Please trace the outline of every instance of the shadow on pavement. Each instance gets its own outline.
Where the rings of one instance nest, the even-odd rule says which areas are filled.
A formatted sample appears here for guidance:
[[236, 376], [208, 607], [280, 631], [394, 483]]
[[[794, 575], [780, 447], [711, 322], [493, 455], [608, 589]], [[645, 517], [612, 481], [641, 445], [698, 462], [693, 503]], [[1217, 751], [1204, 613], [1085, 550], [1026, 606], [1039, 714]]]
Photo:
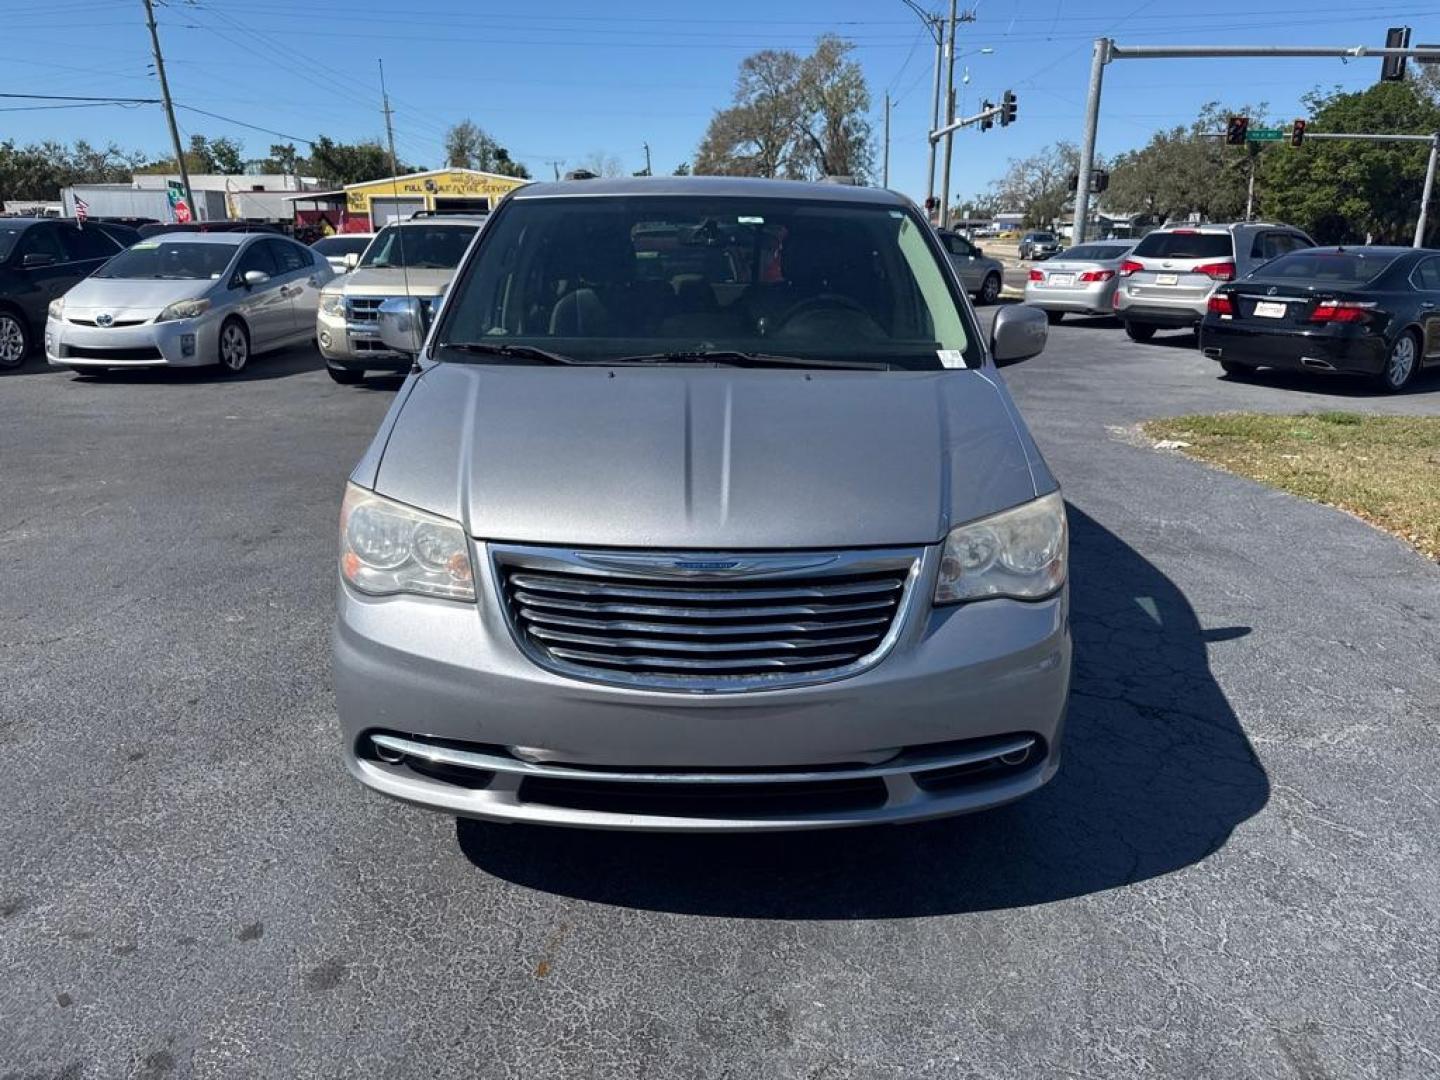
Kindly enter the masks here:
[[241, 373], [223, 374], [218, 364], [184, 368], [157, 367], [153, 368], [113, 369], [99, 373], [75, 372], [73, 377], [83, 382], [101, 383], [158, 384], [184, 384], [210, 382], [249, 382], [289, 377], [323, 369], [323, 360], [312, 346], [305, 344], [274, 352], [253, 356]]
[[1205, 644], [1246, 635], [1247, 626], [1202, 630], [1186, 598], [1163, 574], [1118, 538], [1072, 506], [1072, 612], [1076, 665], [1062, 768], [1051, 785], [1025, 800], [994, 811], [913, 826], [774, 835], [695, 836], [571, 831], [459, 821], [456, 830], [461, 851], [476, 867], [518, 885], [595, 902], [680, 913], [743, 918], [860, 919], [935, 915], [1032, 905], [1092, 893], [1167, 874], [1200, 861], [1224, 845], [1233, 829], [1267, 804], [1269, 780], [1209, 668]]
[[1222, 376], [1225, 382], [1263, 386], [1267, 388], [1354, 399], [1402, 398], [1413, 395], [1440, 391], [1440, 369], [1430, 368], [1416, 373], [1408, 387], [1398, 393], [1387, 391], [1373, 380], [1361, 376], [1318, 374], [1277, 369], [1263, 369], [1238, 376], [1229, 375]]

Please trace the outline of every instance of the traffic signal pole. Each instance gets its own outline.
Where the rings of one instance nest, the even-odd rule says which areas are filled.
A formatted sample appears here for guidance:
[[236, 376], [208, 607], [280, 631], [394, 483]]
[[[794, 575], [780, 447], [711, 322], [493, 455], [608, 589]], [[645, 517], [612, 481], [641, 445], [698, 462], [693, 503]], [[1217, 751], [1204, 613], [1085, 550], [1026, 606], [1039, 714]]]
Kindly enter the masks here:
[[[1243, 58], [1338, 58], [1393, 57], [1440, 61], [1440, 47], [1383, 48], [1360, 45], [1352, 47], [1316, 46], [1121, 46], [1106, 37], [1095, 40], [1086, 113], [1085, 133], [1079, 165], [1072, 242], [1078, 244], [1084, 240], [1088, 217], [1094, 156], [1104, 70], [1113, 60], [1134, 59]], [[1427, 183], [1417, 234], [1423, 231], [1432, 183]], [[1389, 139], [1433, 141], [1432, 136], [1394, 136]], [[1432, 147], [1430, 179], [1433, 183], [1435, 153]], [[1307, 134], [1305, 138], [1322, 138], [1317, 134]]]

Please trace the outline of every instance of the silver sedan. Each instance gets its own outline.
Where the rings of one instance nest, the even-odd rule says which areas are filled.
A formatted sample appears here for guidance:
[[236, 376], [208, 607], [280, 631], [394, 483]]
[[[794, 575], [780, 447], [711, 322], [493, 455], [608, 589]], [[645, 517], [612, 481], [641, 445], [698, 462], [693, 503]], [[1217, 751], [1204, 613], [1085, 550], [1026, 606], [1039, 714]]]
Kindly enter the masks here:
[[52, 366], [93, 370], [134, 367], [218, 365], [231, 374], [245, 369], [251, 355], [305, 341], [313, 336], [320, 291], [335, 275], [324, 256], [286, 238], [271, 234], [180, 232], [148, 238], [122, 252], [51, 304], [44, 334], [47, 359]]
[[1046, 310], [1051, 323], [1058, 323], [1066, 313], [1086, 315], [1113, 315], [1113, 296], [1118, 283], [1121, 263], [1133, 248], [1134, 240], [1083, 243], [1062, 252], [1029, 271], [1023, 302]]

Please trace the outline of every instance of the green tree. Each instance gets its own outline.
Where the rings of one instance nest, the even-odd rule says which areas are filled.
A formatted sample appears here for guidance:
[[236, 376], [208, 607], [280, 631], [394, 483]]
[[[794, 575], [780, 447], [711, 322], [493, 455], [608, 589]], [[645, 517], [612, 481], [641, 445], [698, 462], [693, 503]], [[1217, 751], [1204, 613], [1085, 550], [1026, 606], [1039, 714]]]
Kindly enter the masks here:
[[[1423, 185], [1427, 148], [1419, 144], [1404, 144], [1308, 140], [1300, 147], [1266, 155], [1258, 183], [1264, 216], [1301, 226], [1322, 243], [1362, 241], [1405, 242], [1412, 238]], [[1378, 84], [1358, 93], [1316, 92], [1306, 97], [1311, 119], [1308, 131], [1401, 134], [1431, 134], [1440, 129], [1440, 105], [1413, 81]]]
[[675, 168], [671, 174], [675, 176], [687, 176], [691, 175], [691, 167], [689, 162], [680, 162]]
[[98, 148], [82, 139], [70, 145], [49, 140], [18, 147], [13, 141], [0, 141], [0, 199], [59, 200], [60, 188], [78, 183], [109, 183], [126, 181], [145, 159], [145, 155], [122, 150], [113, 143]]
[[509, 152], [482, 128], [467, 118], [448, 128], [444, 141], [447, 166], [453, 168], [466, 168], [529, 179], [529, 173], [525, 166], [511, 158]]
[[[351, 144], [338, 143], [321, 134], [313, 144], [310, 160], [311, 169], [331, 183], [340, 186], [380, 179], [390, 176], [392, 171], [388, 152], [378, 139], [366, 140]], [[400, 161], [397, 165], [400, 174], [417, 170]]]
[[241, 174], [244, 170], [244, 159], [241, 145], [228, 137], [222, 137], [209, 141], [209, 151], [217, 173], [230, 175]]
[[1009, 160], [1006, 171], [992, 186], [994, 200], [1001, 209], [1022, 211], [1025, 215], [1024, 224], [1029, 227], [1051, 227], [1056, 220], [1065, 216], [1066, 208], [1072, 201], [1068, 178], [1078, 168], [1079, 152], [1074, 143], [1062, 140], [1030, 157]]
[[873, 171], [873, 135], [868, 115], [871, 99], [860, 65], [850, 57], [854, 46], [831, 34], [818, 38], [814, 52], [803, 58], [790, 50], [766, 50], [742, 60], [731, 107], [716, 112], [696, 154], [694, 172], [709, 175], [749, 175], [811, 179], [826, 175], [852, 175], [865, 181]]
[[1244, 149], [1228, 146], [1214, 134], [1224, 130], [1228, 115], [1249, 115], [1252, 128], [1267, 125], [1267, 105], [1225, 108], [1214, 102], [1206, 104], [1190, 126], [1178, 126], [1157, 132], [1143, 148], [1119, 155], [1112, 163], [1110, 185], [1102, 200], [1107, 208], [1144, 215], [1154, 221], [1184, 217], [1193, 212], [1213, 221], [1236, 220], [1244, 218], [1251, 169], [1260, 170], [1264, 159], [1280, 149], [1272, 144], [1248, 143]]

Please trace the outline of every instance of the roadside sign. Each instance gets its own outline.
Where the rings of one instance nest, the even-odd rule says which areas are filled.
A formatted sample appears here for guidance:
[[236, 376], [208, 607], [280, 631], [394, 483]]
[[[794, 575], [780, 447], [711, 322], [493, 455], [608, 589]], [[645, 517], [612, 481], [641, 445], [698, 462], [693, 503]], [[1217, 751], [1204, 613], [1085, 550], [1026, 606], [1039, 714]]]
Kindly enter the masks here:
[[1280, 141], [1285, 138], [1286, 132], [1281, 129], [1264, 129], [1250, 128], [1247, 134], [1247, 141], [1253, 142]]

